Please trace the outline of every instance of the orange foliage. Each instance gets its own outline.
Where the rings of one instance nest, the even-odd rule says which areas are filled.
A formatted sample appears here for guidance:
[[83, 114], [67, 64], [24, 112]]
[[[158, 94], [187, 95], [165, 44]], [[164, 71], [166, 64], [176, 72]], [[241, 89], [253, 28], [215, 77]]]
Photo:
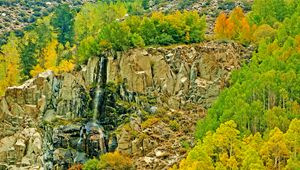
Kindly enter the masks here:
[[235, 31], [235, 26], [233, 22], [230, 21], [232, 20], [226, 19], [226, 23], [225, 21], [226, 25], [225, 30], [225, 37], [229, 38], [227, 39], [232, 39], [234, 37]]
[[218, 39], [226, 38], [225, 30], [227, 29], [227, 17], [225, 13], [222, 13], [217, 17], [215, 26], [214, 30], [215, 34]]
[[300, 35], [297, 35], [295, 38], [297, 51], [300, 52]]
[[255, 25], [251, 26], [248, 21], [243, 12], [242, 8], [238, 7], [237, 7], [230, 13], [229, 17], [224, 13], [222, 13], [217, 17], [215, 26], [214, 30], [216, 38], [219, 39], [228, 39], [239, 40], [242, 42], [246, 43], [252, 41], [253, 33], [255, 29]]
[[76, 165], [72, 165], [68, 170], [82, 170], [83, 169], [83, 165], [81, 164], [74, 164]]
[[244, 13], [243, 12], [242, 8], [238, 7], [236, 7], [230, 14], [229, 18], [230, 22], [232, 22], [234, 25], [234, 29], [237, 31], [241, 26], [242, 25], [241, 22], [245, 17]]
[[240, 38], [242, 42], [249, 42], [251, 41], [253, 32], [252, 33], [251, 27], [248, 22], [246, 18], [243, 18], [241, 22], [240, 37]]

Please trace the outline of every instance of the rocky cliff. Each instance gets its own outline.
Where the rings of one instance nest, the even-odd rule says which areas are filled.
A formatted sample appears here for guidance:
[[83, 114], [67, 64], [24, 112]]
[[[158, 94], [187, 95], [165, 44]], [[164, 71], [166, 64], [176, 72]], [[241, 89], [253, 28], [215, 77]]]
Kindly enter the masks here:
[[80, 71], [55, 75], [50, 71], [45, 72], [17, 87], [9, 87], [0, 101], [0, 169], [22, 167], [30, 169], [51, 169], [55, 168], [64, 169], [75, 163], [83, 163], [89, 158], [111, 151], [117, 150], [130, 155], [133, 159], [136, 169], [165, 169], [176, 163], [183, 158], [187, 148], [193, 146], [193, 134], [191, 133], [197, 119], [205, 115], [205, 108], [209, 107], [222, 88], [226, 87], [230, 73], [234, 69], [239, 69], [241, 59], [249, 57], [248, 49], [233, 43], [220, 43], [212, 42], [188, 46], [184, 45], [160, 48], [134, 49], [121, 53], [107, 53], [90, 59], [86, 66], [82, 66]]

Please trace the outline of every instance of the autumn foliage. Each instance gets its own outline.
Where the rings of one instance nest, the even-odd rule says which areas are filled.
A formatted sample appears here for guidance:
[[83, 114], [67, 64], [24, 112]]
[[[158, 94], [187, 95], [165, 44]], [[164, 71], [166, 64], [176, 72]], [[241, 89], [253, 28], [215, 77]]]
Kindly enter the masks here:
[[75, 164], [71, 166], [68, 170], [82, 170], [83, 169], [83, 165], [81, 164]]
[[214, 30], [216, 38], [219, 39], [239, 40], [243, 43], [248, 43], [252, 41], [252, 35], [255, 30], [256, 26], [254, 25], [250, 25], [244, 13], [243, 12], [242, 8], [238, 7], [237, 7], [230, 13], [229, 17], [223, 12], [217, 17]]
[[240, 132], [237, 128], [237, 126], [234, 121], [228, 121], [220, 125], [214, 133], [208, 132], [204, 139], [198, 142], [198, 143], [183, 161], [182, 160], [178, 169], [175, 165], [172, 170], [183, 169], [181, 170], [190, 169], [205, 169], [209, 170], [218, 169], [240, 169], [247, 170], [254, 169], [258, 170], [271, 169], [300, 169], [299, 159], [300, 143], [299, 137], [300, 133], [299, 125], [300, 127], [300, 120], [296, 119], [291, 121], [289, 128], [286, 133], [282, 132], [279, 128], [275, 128], [268, 133], [264, 139], [259, 132], [242, 138], [238, 136]]
[[131, 169], [133, 165], [133, 164], [132, 160], [128, 157], [124, 155], [119, 152], [115, 152], [111, 153], [108, 153], [100, 157], [99, 168], [102, 169], [124, 169], [122, 170]]
[[53, 40], [42, 50], [42, 54], [39, 59], [38, 63], [30, 72], [31, 76], [35, 76], [40, 73], [47, 70], [51, 70], [55, 72], [56, 73], [65, 72], [69, 72], [73, 70], [74, 66], [73, 62], [71, 60], [67, 61], [67, 60], [58, 61], [58, 53], [57, 55], [58, 42], [57, 40]]
[[113, 169], [117, 170], [120, 169], [124, 170], [128, 170], [132, 169], [133, 165], [133, 163], [131, 159], [127, 156], [117, 151], [112, 153], [107, 153], [103, 155], [100, 156], [100, 160], [94, 158], [94, 159], [89, 160], [84, 164], [83, 168], [84, 170], [103, 169]]

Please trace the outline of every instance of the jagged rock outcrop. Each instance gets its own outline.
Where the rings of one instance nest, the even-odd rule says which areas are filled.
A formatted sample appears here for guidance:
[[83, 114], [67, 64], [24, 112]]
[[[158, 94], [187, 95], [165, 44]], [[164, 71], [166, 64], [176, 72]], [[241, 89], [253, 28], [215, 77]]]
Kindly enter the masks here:
[[[71, 74], [63, 74], [62, 78], [54, 75], [52, 71], [48, 71], [38, 75], [36, 78], [26, 81], [22, 86], [8, 88], [3, 97], [1, 98], [0, 127], [4, 133], [1, 133], [1, 140], [0, 142], [4, 149], [0, 149], [0, 161], [12, 165], [16, 165], [19, 167], [28, 166], [33, 167], [37, 166], [41, 167], [44, 163], [43, 156], [46, 150], [42, 150], [42, 145], [45, 145], [47, 141], [43, 138], [47, 137], [47, 132], [43, 123], [48, 123], [52, 121], [56, 121], [59, 118], [71, 119], [82, 115], [86, 110], [86, 99], [83, 94], [86, 94], [83, 86], [79, 84], [79, 82], [75, 76]], [[4, 141], [11, 141], [8, 143]]]
[[180, 46], [161, 48], [133, 49], [123, 53], [109, 54], [91, 58], [86, 66], [83, 66], [81, 71], [56, 75], [49, 71], [40, 74], [36, 77], [27, 81], [22, 86], [9, 87], [0, 101], [0, 167], [17, 168], [21, 167], [31, 169], [37, 168], [51, 169], [55, 168], [66, 169], [74, 163], [82, 163], [90, 158], [116, 149], [121, 152], [132, 155], [136, 169], [165, 169], [182, 159], [185, 153], [184, 147], [193, 146], [193, 134], [190, 133], [195, 125], [195, 121], [205, 115], [204, 107], [209, 107], [211, 103], [219, 93], [219, 90], [226, 86], [231, 70], [239, 68], [241, 59], [249, 56], [248, 50], [236, 44], [216, 43], [212, 42], [188, 46], [182, 45]]
[[248, 55], [243, 47], [233, 44], [220, 44], [216, 43], [210, 44], [204, 43], [199, 45], [189, 46], [181, 46], [166, 48], [152, 48], [131, 50], [114, 58], [110, 58], [108, 69], [108, 81], [123, 81], [127, 86], [128, 90], [140, 93], [156, 95], [162, 103], [160, 104], [166, 103], [170, 106], [175, 109], [182, 107], [187, 103], [197, 103], [208, 107], [218, 94], [220, 89], [225, 87], [229, 77], [231, 70], [239, 68], [240, 64], [240, 60]]

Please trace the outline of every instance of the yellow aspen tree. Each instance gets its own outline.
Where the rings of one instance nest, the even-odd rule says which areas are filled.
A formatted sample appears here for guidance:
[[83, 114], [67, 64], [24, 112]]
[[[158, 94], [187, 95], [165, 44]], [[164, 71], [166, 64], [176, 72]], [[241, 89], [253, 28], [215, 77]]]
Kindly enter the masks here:
[[3, 80], [5, 80], [6, 84], [4, 87], [5, 88], [8, 86], [12, 86], [18, 84], [20, 79], [20, 72], [19, 68], [20, 62], [20, 54], [18, 50], [18, 46], [19, 42], [18, 38], [13, 34], [12, 33], [8, 39], [8, 43], [3, 46], [2, 47], [2, 52], [4, 57], [2, 58], [3, 60], [1, 64], [5, 73], [1, 74], [4, 75]]
[[42, 51], [42, 53], [39, 59], [38, 58], [38, 63], [30, 72], [31, 76], [35, 76], [40, 73], [48, 69], [54, 71], [54, 72], [56, 71], [57, 61], [57, 53], [58, 41], [56, 40], [52, 40]]
[[43, 69], [39, 64], [37, 65], [30, 71], [30, 75], [33, 77], [38, 75], [40, 73], [46, 70], [44, 68]]
[[59, 65], [56, 70], [58, 73], [63, 72], [70, 72], [74, 69], [75, 65], [70, 59], [70, 61], [64, 60], [62, 60]]
[[241, 22], [244, 17], [245, 19], [245, 16], [243, 12], [243, 9], [240, 7], [236, 7], [236, 9], [235, 7], [231, 13], [230, 12], [229, 21], [230, 19], [232, 23], [234, 23], [235, 29], [236, 31], [240, 30], [238, 29], [241, 28]]
[[283, 168], [286, 160], [287, 160], [288, 156], [288, 147], [287, 147], [283, 132], [278, 128], [276, 127], [271, 131], [269, 135], [269, 140], [265, 142], [260, 152], [260, 154], [268, 169], [279, 169]]
[[54, 70], [57, 65], [57, 53], [56, 49], [57, 51], [58, 41], [56, 40], [52, 40], [54, 41], [51, 41], [48, 45], [43, 51], [43, 57], [45, 60], [44, 68], [47, 69], [49, 69], [54, 71], [56, 70]]

